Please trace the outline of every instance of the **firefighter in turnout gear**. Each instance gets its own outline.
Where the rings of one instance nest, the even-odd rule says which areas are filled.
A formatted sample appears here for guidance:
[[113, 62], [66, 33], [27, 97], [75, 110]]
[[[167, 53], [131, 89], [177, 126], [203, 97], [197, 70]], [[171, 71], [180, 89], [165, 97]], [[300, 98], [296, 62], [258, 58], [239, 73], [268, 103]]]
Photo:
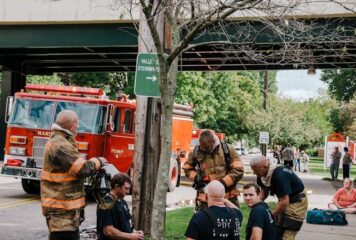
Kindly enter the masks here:
[[206, 197], [203, 189], [211, 180], [218, 180], [224, 185], [226, 194], [224, 198], [228, 199], [237, 206], [239, 206], [238, 199], [239, 192], [236, 186], [238, 181], [243, 177], [244, 170], [242, 162], [239, 156], [231, 145], [221, 142], [215, 134], [210, 130], [202, 130], [199, 136], [199, 143], [189, 155], [187, 160], [184, 164], [183, 167], [186, 176], [194, 182], [193, 187], [197, 190], [196, 205], [196, 209], [200, 209], [206, 207]]
[[49, 240], [56, 240], [58, 239], [75, 240], [79, 239], [79, 226], [84, 217], [85, 198], [84, 185], [84, 178], [93, 174], [105, 164], [103, 159], [94, 158], [87, 160], [82, 158], [77, 149], [77, 144], [75, 137], [77, 133], [78, 123], [78, 117], [75, 112], [68, 110], [63, 110], [58, 115], [55, 123], [52, 127], [53, 133], [45, 147], [45, 152], [44, 161], [41, 179], [41, 201], [43, 214], [46, 218], [47, 225], [49, 230]]

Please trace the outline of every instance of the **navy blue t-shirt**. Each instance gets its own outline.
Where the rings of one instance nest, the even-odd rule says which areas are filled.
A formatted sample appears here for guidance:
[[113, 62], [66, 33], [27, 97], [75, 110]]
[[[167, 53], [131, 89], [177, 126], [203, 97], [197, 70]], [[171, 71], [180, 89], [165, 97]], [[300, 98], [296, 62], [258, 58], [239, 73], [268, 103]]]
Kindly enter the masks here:
[[114, 206], [110, 209], [103, 209], [97, 208], [97, 233], [100, 240], [110, 240], [112, 239], [108, 237], [103, 234], [103, 228], [110, 225], [114, 226], [114, 227], [122, 232], [131, 233], [132, 231], [131, 220], [131, 216], [130, 211], [127, 204], [125, 200], [121, 199], [122, 200], [116, 200]]
[[213, 219], [210, 219], [208, 215], [202, 210], [196, 213], [191, 219], [185, 234], [186, 237], [192, 238], [198, 240], [222, 239], [227, 240], [240, 240], [240, 230], [242, 219], [242, 215], [239, 209], [228, 208], [224, 207], [212, 206], [207, 209], [210, 213]]
[[246, 228], [246, 240], [250, 240], [252, 233], [253, 226], [254, 227], [258, 227], [262, 229], [263, 230], [262, 239], [263, 240], [273, 240], [276, 238], [275, 223], [271, 212], [269, 209], [267, 204], [263, 202], [260, 202], [252, 207]]
[[[275, 195], [279, 198], [288, 194], [290, 198], [300, 193], [304, 190], [304, 185], [300, 178], [289, 168], [288, 167], [280, 166], [275, 169], [272, 175], [271, 183], [270, 192], [271, 195]], [[257, 182], [261, 187], [265, 187], [262, 183], [260, 178], [259, 179], [258, 177]]]

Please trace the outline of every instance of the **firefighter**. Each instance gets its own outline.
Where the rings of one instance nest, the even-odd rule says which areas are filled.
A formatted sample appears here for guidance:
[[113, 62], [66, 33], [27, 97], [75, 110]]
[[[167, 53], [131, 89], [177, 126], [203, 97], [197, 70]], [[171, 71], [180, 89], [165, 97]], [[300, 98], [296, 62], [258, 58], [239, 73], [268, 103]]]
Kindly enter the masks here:
[[197, 190], [196, 205], [197, 210], [201, 209], [207, 206], [205, 193], [203, 189], [211, 180], [218, 180], [224, 185], [226, 194], [224, 196], [237, 206], [239, 206], [237, 198], [239, 194], [236, 184], [243, 176], [244, 171], [242, 162], [239, 156], [231, 145], [221, 142], [215, 134], [210, 130], [202, 130], [199, 136], [199, 143], [189, 155], [187, 160], [184, 164], [183, 167], [186, 176], [194, 182], [193, 187]]
[[49, 230], [49, 240], [56, 240], [62, 239], [71, 240], [75, 240], [79, 239], [79, 226], [84, 217], [85, 198], [84, 185], [84, 178], [93, 174], [104, 165], [105, 160], [101, 158], [94, 158], [87, 160], [82, 158], [77, 149], [77, 143], [74, 137], [77, 135], [78, 121], [78, 117], [75, 112], [68, 110], [63, 110], [58, 114], [56, 122], [52, 127], [53, 133], [45, 147], [45, 152], [44, 161], [41, 179], [41, 201], [43, 214], [46, 218], [47, 225]]

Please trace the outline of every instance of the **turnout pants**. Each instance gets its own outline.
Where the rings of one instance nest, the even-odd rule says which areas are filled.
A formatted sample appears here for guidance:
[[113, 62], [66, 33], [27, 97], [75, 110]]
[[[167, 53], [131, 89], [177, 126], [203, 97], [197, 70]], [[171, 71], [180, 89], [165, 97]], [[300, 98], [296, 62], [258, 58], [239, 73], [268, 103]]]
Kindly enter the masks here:
[[46, 221], [49, 231], [49, 240], [79, 240], [80, 238], [79, 230], [80, 222], [80, 210], [75, 210], [77, 211], [72, 211], [60, 213], [53, 213], [46, 215]]
[[276, 223], [277, 240], [294, 240], [296, 235], [302, 226], [306, 213], [308, 205], [308, 201], [305, 192], [298, 194], [294, 199], [290, 199], [290, 202], [288, 206], [285, 211], [278, 216]]

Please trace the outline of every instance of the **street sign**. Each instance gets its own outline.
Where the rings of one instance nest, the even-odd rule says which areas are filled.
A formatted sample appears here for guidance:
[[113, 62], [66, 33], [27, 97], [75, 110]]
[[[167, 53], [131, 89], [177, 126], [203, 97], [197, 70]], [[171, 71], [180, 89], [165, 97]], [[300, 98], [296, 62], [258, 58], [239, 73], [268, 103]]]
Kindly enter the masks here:
[[259, 135], [259, 143], [262, 144], [268, 144], [269, 142], [269, 132], [260, 132]]
[[136, 63], [135, 82], [134, 91], [136, 96], [156, 97], [160, 97], [159, 84], [159, 64], [157, 54], [147, 53], [138, 54]]

